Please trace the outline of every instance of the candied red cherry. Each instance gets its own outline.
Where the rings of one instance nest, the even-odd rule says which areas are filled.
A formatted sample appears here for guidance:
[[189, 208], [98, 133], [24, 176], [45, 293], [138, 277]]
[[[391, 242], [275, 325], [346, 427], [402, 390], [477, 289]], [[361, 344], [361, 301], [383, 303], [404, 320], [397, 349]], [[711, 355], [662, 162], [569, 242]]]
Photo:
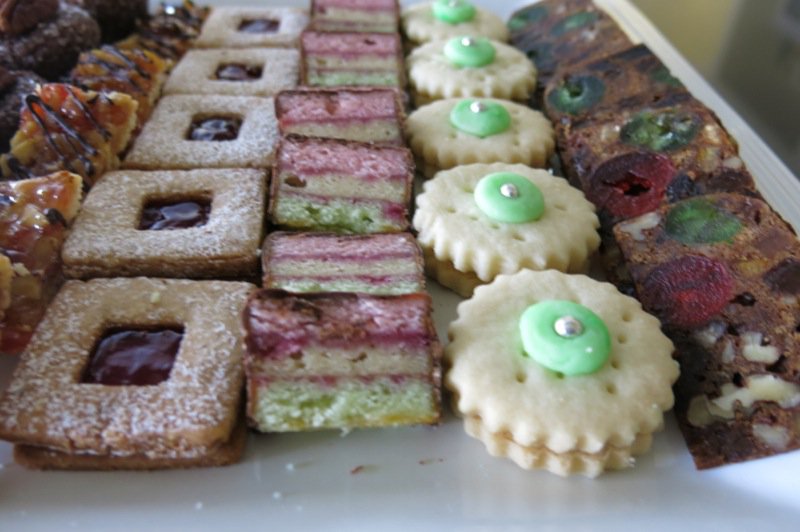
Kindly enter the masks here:
[[620, 132], [620, 138], [624, 143], [647, 148], [659, 152], [669, 151], [681, 148], [691, 142], [700, 129], [701, 121], [694, 113], [680, 110], [669, 110], [660, 112], [644, 111], [639, 113], [625, 123]]
[[675, 175], [676, 171], [669, 158], [658, 154], [642, 152], [632, 152], [615, 157], [600, 165], [590, 176], [587, 195], [600, 211], [605, 211], [617, 220], [628, 219], [652, 211], [663, 202], [667, 185]]
[[734, 280], [723, 263], [713, 259], [701, 256], [689, 255], [659, 265], [649, 273], [642, 284], [640, 298], [644, 307], [658, 316], [664, 324], [684, 328], [693, 328], [701, 326], [721, 312], [734, 295]]
[[575, 115], [589, 109], [602, 99], [605, 92], [605, 84], [599, 79], [593, 76], [586, 75], [576, 76], [567, 75], [562, 80], [558, 87], [551, 91], [547, 97], [549, 104], [562, 112]]

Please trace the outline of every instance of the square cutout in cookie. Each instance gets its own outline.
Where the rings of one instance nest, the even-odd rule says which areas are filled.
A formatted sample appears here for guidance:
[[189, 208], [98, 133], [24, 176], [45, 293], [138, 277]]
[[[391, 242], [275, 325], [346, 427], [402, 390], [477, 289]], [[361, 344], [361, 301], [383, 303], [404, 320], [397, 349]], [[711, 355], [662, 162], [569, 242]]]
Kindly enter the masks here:
[[[117, 278], [67, 282], [56, 297], [18, 365], [13, 379], [0, 401], [0, 437], [16, 443], [15, 457], [31, 467], [141, 469], [228, 464], [240, 458], [243, 442], [238, 442], [237, 429], [243, 376], [241, 366], [243, 343], [239, 316], [254, 285], [236, 282]], [[151, 329], [178, 327], [184, 331], [168, 378], [157, 384], [142, 386], [81, 383], [95, 345], [113, 328]]]
[[139, 276], [198, 278], [242, 278], [257, 275], [259, 263], [258, 257], [263, 231], [266, 190], [266, 171], [256, 169], [202, 169], [187, 171], [120, 171], [107, 174], [86, 197], [82, 209], [62, 250], [62, 257], [65, 273], [72, 278]]
[[[267, 168], [271, 163], [278, 137], [273, 98], [244, 97], [217, 95], [171, 95], [161, 100], [123, 163], [124, 168], [148, 170], [204, 168]], [[192, 140], [189, 135], [201, 120], [228, 118], [240, 122], [234, 139], [222, 138], [218, 140]], [[208, 128], [213, 131], [227, 131], [229, 126], [220, 123]]]
[[301, 33], [308, 23], [308, 15], [303, 9], [284, 7], [215, 7], [205, 22], [195, 44], [196, 48], [244, 48], [267, 47], [296, 47]]
[[282, 90], [296, 87], [299, 79], [299, 52], [292, 49], [267, 48], [263, 49], [222, 49], [190, 50], [172, 71], [164, 90], [164, 94], [222, 94], [236, 96], [255, 96], [266, 97], [273, 96]]

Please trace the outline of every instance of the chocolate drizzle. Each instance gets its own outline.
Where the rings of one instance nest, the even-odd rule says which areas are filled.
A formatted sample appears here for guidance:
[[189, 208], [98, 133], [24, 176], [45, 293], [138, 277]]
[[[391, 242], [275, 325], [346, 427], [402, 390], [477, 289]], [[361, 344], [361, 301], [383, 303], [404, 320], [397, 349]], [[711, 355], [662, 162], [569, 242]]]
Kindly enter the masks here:
[[76, 69], [73, 78], [76, 83], [90, 88], [92, 83], [101, 82], [108, 77], [128, 84], [133, 91], [140, 93], [146, 93], [147, 87], [142, 84], [140, 79], [149, 80], [151, 77], [149, 73], [142, 69], [136, 61], [129, 56], [134, 54], [140, 59], [150, 62], [149, 58], [140, 51], [134, 50], [123, 51], [114, 46], [106, 45], [100, 49], [84, 54], [81, 58], [81, 63], [87, 65], [97, 65], [106, 71], [106, 75], [89, 76], [80, 73], [80, 64]]

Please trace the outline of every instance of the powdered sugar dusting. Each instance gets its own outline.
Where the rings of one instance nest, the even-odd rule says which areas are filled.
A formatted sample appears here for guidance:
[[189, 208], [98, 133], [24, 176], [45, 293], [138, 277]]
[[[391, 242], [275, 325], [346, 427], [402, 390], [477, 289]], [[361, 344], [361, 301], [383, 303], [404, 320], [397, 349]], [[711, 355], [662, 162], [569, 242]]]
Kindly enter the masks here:
[[[52, 304], [25, 354], [21, 358], [11, 383], [0, 401], [0, 436], [6, 439], [81, 453], [126, 456], [139, 454], [154, 458], [191, 457], [202, 455], [225, 441], [235, 423], [242, 381], [241, 357], [242, 337], [239, 315], [252, 285], [232, 282], [137, 279], [98, 279], [87, 282], [69, 281]], [[106, 328], [116, 326], [144, 326], [184, 324], [184, 336], [169, 379], [155, 386], [112, 386], [78, 383], [94, 343]], [[150, 294], [157, 291], [162, 294], [160, 304], [149, 303]]]

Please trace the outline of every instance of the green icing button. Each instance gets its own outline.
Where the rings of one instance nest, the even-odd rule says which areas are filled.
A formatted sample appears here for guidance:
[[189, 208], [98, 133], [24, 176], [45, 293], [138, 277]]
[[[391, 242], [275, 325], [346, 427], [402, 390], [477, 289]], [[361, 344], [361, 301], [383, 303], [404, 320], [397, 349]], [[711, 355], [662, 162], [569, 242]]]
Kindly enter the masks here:
[[432, 5], [433, 16], [438, 20], [453, 25], [472, 20], [475, 16], [476, 10], [472, 4], [464, 0], [435, 0]]
[[523, 176], [515, 173], [507, 172], [498, 172], [484, 176], [478, 183], [474, 191], [474, 196], [476, 203], [483, 213], [493, 220], [506, 223], [524, 223], [538, 220], [544, 212], [544, 198], [540, 189], [534, 184]]
[[689, 245], [728, 242], [740, 231], [742, 225], [739, 219], [705, 199], [697, 198], [684, 201], [674, 206], [666, 215], [665, 230], [670, 237], [682, 243]]
[[448, 41], [444, 48], [444, 55], [451, 63], [459, 67], [481, 67], [492, 63], [495, 58], [495, 48], [488, 39], [481, 37], [462, 36], [454, 38]]
[[610, 335], [607, 327], [600, 317], [584, 306], [570, 301], [558, 300], [545, 300], [528, 307], [522, 314], [519, 324], [522, 342], [526, 354], [539, 364], [551, 370], [569, 376], [592, 374], [599, 370], [609, 358], [611, 347]]
[[451, 125], [457, 129], [471, 135], [483, 138], [506, 131], [511, 126], [511, 118], [509, 113], [503, 105], [495, 102], [465, 99], [457, 103], [453, 108], [449, 117]]

